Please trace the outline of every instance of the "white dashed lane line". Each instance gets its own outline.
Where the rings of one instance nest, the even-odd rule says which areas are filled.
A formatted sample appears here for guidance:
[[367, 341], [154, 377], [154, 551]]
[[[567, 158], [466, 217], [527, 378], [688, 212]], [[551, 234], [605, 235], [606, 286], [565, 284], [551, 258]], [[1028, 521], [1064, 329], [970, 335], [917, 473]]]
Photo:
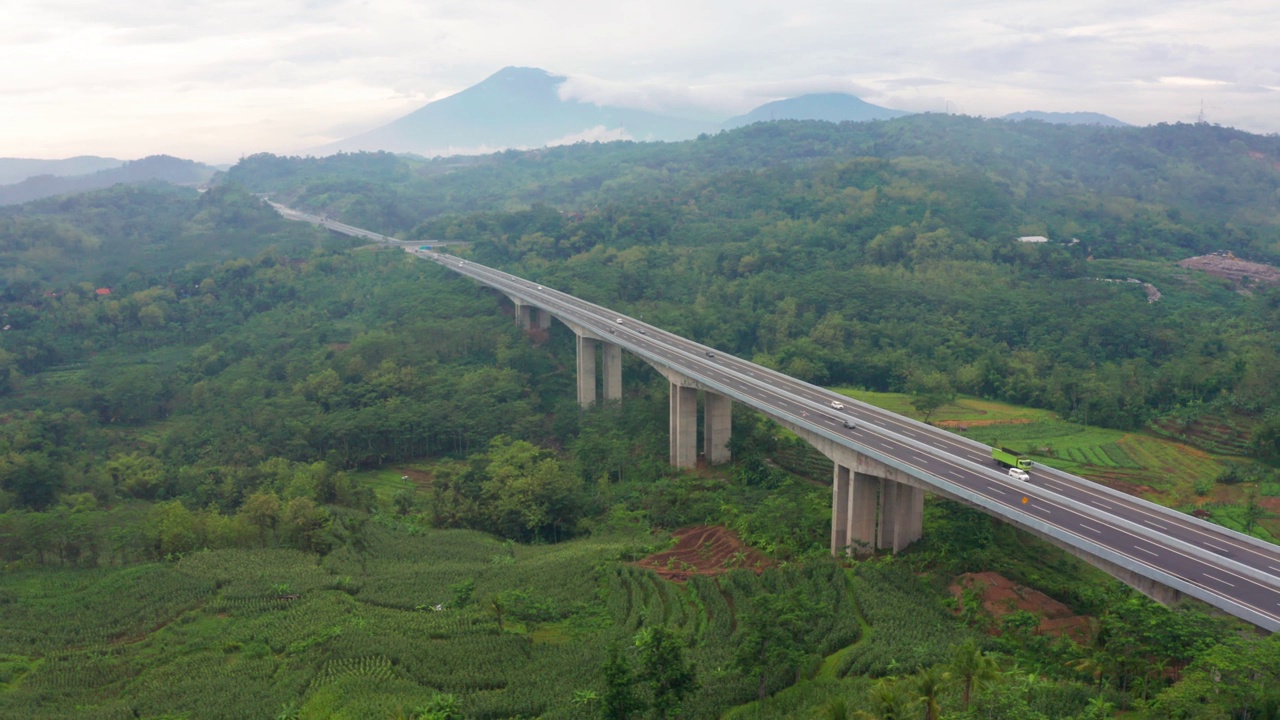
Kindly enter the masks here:
[[1143, 518], [1142, 522], [1158, 529], [1163, 530], [1167, 530], [1167, 527], [1149, 520]]
[[1102, 534], [1102, 531], [1094, 527], [1084, 524], [1080, 524], [1080, 527], [1100, 535]]
[[1234, 584], [1222, 579], [1216, 577], [1207, 573], [1202, 573], [1203, 577], [1234, 588], [1235, 586]]
[[1005, 491], [990, 485], [986, 485], [987, 488], [992, 491], [1002, 495], [1008, 495]]
[[1134, 548], [1154, 557], [1159, 557], [1157, 553], [1147, 549], [1140, 546], [1135, 545]]

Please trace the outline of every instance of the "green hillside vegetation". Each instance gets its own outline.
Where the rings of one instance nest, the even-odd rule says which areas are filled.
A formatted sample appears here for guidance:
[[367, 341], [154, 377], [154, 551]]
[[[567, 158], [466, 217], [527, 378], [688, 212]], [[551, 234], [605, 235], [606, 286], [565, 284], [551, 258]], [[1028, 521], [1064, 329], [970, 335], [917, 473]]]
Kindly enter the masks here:
[[[1203, 126], [1120, 131], [1020, 128], [982, 173], [964, 156], [1003, 125], [929, 117], [862, 128], [779, 122], [673, 146], [624, 144], [505, 154], [455, 164], [369, 155], [300, 160], [250, 157], [209, 193], [126, 187], [17, 207], [0, 215], [5, 286], [0, 337], [0, 718], [499, 718], [920, 716], [938, 710], [953, 718], [1234, 717], [1275, 715], [1280, 644], [1192, 602], [1163, 609], [1067, 555], [973, 510], [930, 498], [923, 540], [901, 556], [837, 562], [829, 558], [830, 467], [762, 416], [735, 408], [732, 465], [683, 473], [667, 465], [668, 383], [635, 358], [624, 358], [624, 402], [583, 411], [574, 400], [574, 335], [559, 323], [537, 338], [520, 330], [493, 292], [399, 251], [349, 250], [350, 242], [277, 218], [249, 192], [274, 192], [368, 229], [471, 240], [473, 256], [796, 375], [940, 423], [966, 422], [969, 436], [1002, 443], [1187, 508], [1198, 502], [1247, 532], [1268, 533], [1280, 423], [1274, 414], [1276, 290], [1239, 294], [1170, 263], [1199, 248], [1266, 251], [1273, 230], [1260, 178], [1204, 146], [1271, 153], [1271, 140]], [[1030, 170], [1116, 133], [1162, 183], [1147, 200], [1115, 199], [1133, 212], [1095, 216], [1109, 244], [1016, 246], [1031, 214], [1056, 224], [1081, 197], [1112, 190], [1110, 175], [1030, 174]], [[672, 530], [723, 524], [747, 545], [734, 556], [677, 584], [635, 562], [669, 548]], [[1042, 631], [1035, 611], [982, 607], [978, 590], [949, 590], [961, 573], [992, 571], [1046, 594], [1076, 615], [1077, 639]], [[1246, 456], [1198, 453], [1167, 438], [1207, 426], [1209, 417], [1237, 418]], [[1250, 186], [1226, 207], [1199, 196], [1175, 223], [1163, 203], [1209, 175]], [[970, 138], [929, 161], [889, 153], [938, 149], [943, 131]], [[1094, 280], [1114, 276], [1156, 282], [1167, 299], [1151, 305], [1135, 285]], [[673, 159], [669, 172], [644, 174], [618, 156]], [[570, 204], [528, 206], [526, 194], [541, 186]], [[1025, 153], [1052, 140], [1067, 145], [1032, 162]], [[1224, 212], [1237, 224], [1229, 238], [1211, 227]], [[886, 152], [858, 160], [873, 139]]]

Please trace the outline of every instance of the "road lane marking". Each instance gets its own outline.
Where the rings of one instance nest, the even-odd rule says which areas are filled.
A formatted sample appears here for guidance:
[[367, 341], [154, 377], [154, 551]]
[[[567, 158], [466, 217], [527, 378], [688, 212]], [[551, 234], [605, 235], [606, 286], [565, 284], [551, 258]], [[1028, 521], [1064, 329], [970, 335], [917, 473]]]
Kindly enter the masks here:
[[1158, 523], [1145, 519], [1143, 519], [1142, 522], [1157, 528], [1161, 530], [1168, 530], [1168, 528]]
[[1047, 515], [1052, 514], [1050, 509], [1046, 507], [1039, 505], [1031, 505], [1032, 509]]
[[1223, 580], [1207, 573], [1202, 573], [1202, 576], [1208, 579], [1210, 579], [1228, 586], [1234, 588], [1235, 585], [1225, 580]]
[[1224, 554], [1228, 552], [1228, 551], [1222, 548], [1216, 546], [1206, 541], [1202, 541], [1202, 544], [1211, 549]]
[[1093, 504], [1108, 510], [1113, 510], [1112, 506], [1106, 505], [1106, 504], [1095, 500], [1091, 500], [1092, 504]]
[[1007, 495], [1007, 492], [1006, 492], [989, 484], [985, 486], [990, 490], [1003, 495]]
[[1084, 529], [1089, 530], [1097, 534], [1101, 535], [1102, 531], [1098, 529], [1088, 525], [1081, 523], [1079, 526]]
[[959, 478], [963, 478], [964, 476], [960, 473], [953, 470], [948, 470], [948, 472], [954, 476]]
[[915, 433], [909, 430], [903, 429], [902, 433], [909, 435], [913, 437], [917, 437]]
[[1280, 572], [1280, 568], [1278, 568], [1274, 566], [1268, 565], [1268, 568], [1275, 571]]
[[1045, 486], [1057, 490], [1063, 490], [1062, 486], [1056, 484], [1050, 481], [1046, 480], [1042, 480], [1041, 483]]
[[878, 444], [885, 448], [889, 449], [893, 449], [893, 446], [889, 444], [883, 442], [879, 442]]
[[943, 445], [939, 443], [935, 442], [931, 442], [932, 445], [941, 449], [946, 450], [947, 448]]
[[927, 460], [918, 456], [913, 454], [912, 457], [913, 459], [922, 464], [927, 464], [928, 462]]
[[1135, 545], [1134, 548], [1145, 553], [1154, 557], [1158, 557], [1160, 556], [1156, 553], [1140, 546]]

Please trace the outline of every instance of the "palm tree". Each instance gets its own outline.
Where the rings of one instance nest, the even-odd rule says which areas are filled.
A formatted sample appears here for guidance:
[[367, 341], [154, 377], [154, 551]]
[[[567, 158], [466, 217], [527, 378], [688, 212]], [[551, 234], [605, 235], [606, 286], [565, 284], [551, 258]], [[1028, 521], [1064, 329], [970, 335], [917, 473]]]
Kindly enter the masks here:
[[917, 700], [924, 706], [925, 714], [924, 720], [939, 720], [941, 712], [939, 697], [943, 689], [945, 680], [945, 673], [938, 664], [927, 669], [920, 670], [915, 677], [915, 690], [917, 694]]
[[893, 677], [880, 678], [870, 691], [870, 711], [860, 710], [855, 712], [855, 716], [864, 720], [907, 720], [911, 717], [910, 708], [910, 700], [898, 681]]
[[844, 699], [839, 698], [829, 701], [823, 708], [822, 713], [824, 720], [848, 720], [849, 716], [848, 708]]
[[976, 641], [970, 639], [955, 648], [951, 662], [948, 667], [948, 677], [960, 683], [962, 689], [964, 709], [967, 711], [970, 707], [972, 694], [974, 690], [996, 679], [999, 675], [997, 663], [981, 651]]

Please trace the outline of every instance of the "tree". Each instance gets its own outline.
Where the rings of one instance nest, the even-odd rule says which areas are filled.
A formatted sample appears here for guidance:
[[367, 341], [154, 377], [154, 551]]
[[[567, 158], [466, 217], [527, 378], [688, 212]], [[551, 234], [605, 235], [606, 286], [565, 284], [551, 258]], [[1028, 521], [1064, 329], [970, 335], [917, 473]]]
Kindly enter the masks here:
[[281, 523], [285, 537], [295, 548], [315, 552], [323, 552], [329, 549], [328, 539], [325, 534], [330, 519], [327, 511], [308, 497], [295, 497], [288, 502], [281, 514]]
[[869, 693], [869, 709], [857, 711], [856, 715], [864, 720], [908, 720], [912, 717], [910, 699], [904, 691], [901, 682], [892, 676], [879, 679]]
[[972, 692], [983, 685], [996, 679], [999, 675], [997, 663], [981, 651], [975, 640], [969, 639], [955, 648], [948, 671], [950, 677], [961, 684], [964, 708], [967, 712], [971, 703]]
[[239, 515], [250, 525], [257, 528], [260, 544], [265, 548], [269, 532], [275, 529], [280, 519], [280, 500], [274, 493], [267, 493], [255, 493], [245, 500], [240, 509]]
[[118, 455], [107, 462], [106, 469], [119, 490], [129, 496], [142, 499], [153, 499], [165, 481], [163, 464], [155, 457], [141, 455], [135, 452], [124, 455]]
[[489, 478], [482, 484], [481, 495], [493, 530], [507, 537], [525, 540], [534, 539], [559, 540], [564, 530], [572, 529], [579, 513], [578, 494], [583, 483], [577, 475], [566, 470], [550, 453], [527, 442], [500, 436], [493, 440], [486, 455], [488, 463], [485, 473]]
[[734, 658], [734, 665], [744, 672], [757, 675], [758, 700], [763, 701], [767, 694], [769, 673], [785, 670], [798, 672], [808, 652], [804, 641], [817, 616], [818, 609], [800, 588], [794, 587], [783, 593], [763, 593], [751, 598], [750, 611], [743, 620], [740, 632], [741, 639]]
[[941, 713], [939, 699], [945, 683], [945, 674], [941, 666], [936, 665], [927, 669], [923, 669], [916, 675], [914, 689], [917, 694], [917, 698], [924, 708], [924, 720], [939, 720]]
[[648, 686], [651, 696], [649, 704], [653, 717], [664, 719], [676, 714], [685, 696], [693, 692], [699, 687], [694, 664], [684, 657], [684, 642], [675, 634], [663, 626], [644, 628], [635, 637], [635, 646], [639, 655], [640, 667], [637, 678]]
[[601, 717], [605, 720], [628, 720], [641, 713], [646, 709], [645, 703], [636, 691], [637, 678], [630, 662], [618, 646], [614, 645], [609, 648], [609, 656], [603, 668], [605, 683], [605, 689], [601, 702]]
[[907, 383], [907, 391], [911, 395], [910, 402], [913, 407], [924, 415], [923, 420], [927, 423], [933, 412], [955, 400], [956, 392], [949, 379], [944, 373], [937, 371], [916, 371], [911, 373]]

